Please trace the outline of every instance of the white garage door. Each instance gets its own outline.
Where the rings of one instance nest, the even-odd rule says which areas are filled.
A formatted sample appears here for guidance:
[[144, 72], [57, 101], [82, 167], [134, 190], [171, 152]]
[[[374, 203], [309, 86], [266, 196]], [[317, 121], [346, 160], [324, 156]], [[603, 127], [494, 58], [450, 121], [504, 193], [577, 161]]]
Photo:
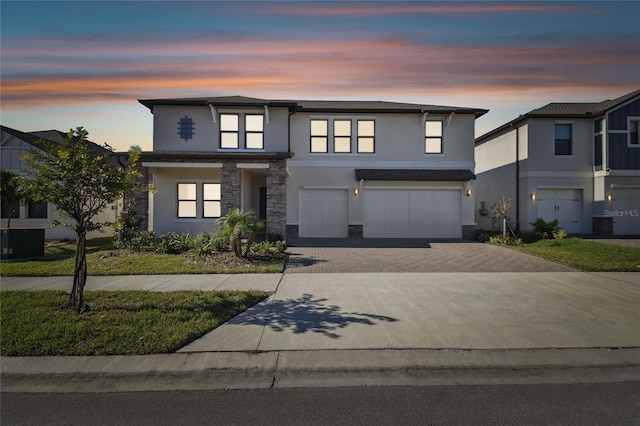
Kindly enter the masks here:
[[536, 199], [537, 209], [537, 217], [542, 217], [545, 221], [549, 222], [555, 219], [560, 221], [559, 227], [564, 229], [568, 233], [581, 233], [581, 190], [575, 189], [539, 189]]
[[460, 190], [436, 190], [414, 189], [405, 190], [395, 189], [365, 189], [363, 193], [363, 234], [365, 238], [461, 238], [460, 201]]
[[612, 190], [612, 198], [609, 215], [613, 217], [613, 233], [616, 235], [640, 235], [640, 188], [632, 188], [628, 189], [616, 188]]
[[348, 191], [337, 189], [307, 189], [300, 190], [299, 235], [302, 238], [346, 238], [348, 235], [348, 228], [347, 224], [348, 218]]

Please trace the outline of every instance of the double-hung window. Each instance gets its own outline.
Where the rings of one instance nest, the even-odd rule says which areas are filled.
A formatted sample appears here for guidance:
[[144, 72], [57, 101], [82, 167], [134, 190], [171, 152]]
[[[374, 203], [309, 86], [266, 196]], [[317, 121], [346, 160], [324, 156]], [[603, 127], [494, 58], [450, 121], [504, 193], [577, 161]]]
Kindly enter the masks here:
[[221, 216], [221, 187], [219, 183], [203, 183], [203, 218], [217, 218]]
[[443, 121], [425, 121], [425, 154], [443, 154]]
[[328, 120], [317, 120], [315, 119], [310, 121], [310, 130], [311, 140], [310, 153], [328, 153]]
[[245, 117], [245, 143], [246, 149], [264, 149], [264, 129], [263, 125], [264, 121], [263, 115], [259, 114], [247, 114]]
[[43, 201], [29, 201], [27, 204], [27, 217], [33, 219], [47, 219], [48, 215], [47, 213], [48, 207], [47, 202]]
[[177, 218], [197, 218], [197, 183], [177, 183]]
[[640, 147], [640, 142], [638, 129], [640, 126], [640, 119], [629, 120], [628, 128], [629, 132], [629, 137], [628, 146], [633, 147]]
[[357, 153], [375, 153], [375, 122], [372, 120], [358, 120], [357, 125]]
[[177, 217], [194, 219], [197, 218], [217, 218], [221, 216], [221, 187], [220, 183], [211, 183], [181, 182], [177, 184]]
[[239, 116], [236, 114], [220, 114], [219, 118], [220, 122], [220, 148], [225, 149], [239, 149]]
[[568, 156], [572, 155], [572, 125], [568, 123], [555, 123], [555, 156]]
[[333, 120], [334, 134], [334, 153], [351, 153], [351, 120]]

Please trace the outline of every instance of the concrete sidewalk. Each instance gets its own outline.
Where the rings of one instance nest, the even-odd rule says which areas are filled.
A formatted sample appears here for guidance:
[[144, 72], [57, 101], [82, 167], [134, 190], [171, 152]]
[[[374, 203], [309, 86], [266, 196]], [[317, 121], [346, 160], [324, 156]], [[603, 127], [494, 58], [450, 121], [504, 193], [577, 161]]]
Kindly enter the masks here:
[[[144, 289], [158, 291], [189, 289], [258, 288], [274, 293], [271, 297], [173, 354], [140, 356], [72, 357], [1, 357], [2, 391], [104, 391], [370, 385], [419, 384], [560, 383], [640, 380], [640, 273], [481, 273], [279, 274], [89, 277], [88, 290]], [[1, 289], [70, 289], [70, 277], [58, 278], [2, 278]]]

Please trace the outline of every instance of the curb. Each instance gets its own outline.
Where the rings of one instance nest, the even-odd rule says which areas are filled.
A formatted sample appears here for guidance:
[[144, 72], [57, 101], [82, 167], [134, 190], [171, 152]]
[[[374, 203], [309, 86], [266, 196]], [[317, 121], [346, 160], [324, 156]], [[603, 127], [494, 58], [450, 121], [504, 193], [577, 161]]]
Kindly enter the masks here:
[[561, 383], [595, 383], [640, 381], [640, 348], [589, 348], [585, 349], [545, 349], [487, 350], [434, 349], [342, 350], [250, 352], [212, 352], [130, 356], [48, 357], [0, 357], [1, 392], [105, 392], [287, 388], [354, 386], [402, 386]]

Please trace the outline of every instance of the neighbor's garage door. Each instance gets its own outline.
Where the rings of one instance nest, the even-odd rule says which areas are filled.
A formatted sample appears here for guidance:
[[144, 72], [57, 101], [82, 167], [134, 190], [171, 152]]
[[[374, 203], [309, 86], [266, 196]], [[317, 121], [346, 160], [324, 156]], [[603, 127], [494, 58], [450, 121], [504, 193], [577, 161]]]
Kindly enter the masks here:
[[461, 238], [460, 201], [460, 190], [392, 189], [365, 189], [363, 193], [363, 234], [365, 238]]
[[616, 235], [640, 235], [640, 188], [614, 188], [612, 191], [612, 200], [610, 210], [613, 217], [613, 233]]
[[348, 216], [348, 191], [339, 189], [306, 189], [300, 191], [299, 236], [302, 238], [346, 238], [348, 235], [348, 228], [347, 224]]
[[538, 191], [537, 200], [537, 217], [541, 217], [548, 222], [556, 219], [560, 221], [559, 227], [564, 229], [568, 233], [581, 233], [581, 219], [582, 211], [581, 207], [582, 191], [578, 189], [542, 189]]

